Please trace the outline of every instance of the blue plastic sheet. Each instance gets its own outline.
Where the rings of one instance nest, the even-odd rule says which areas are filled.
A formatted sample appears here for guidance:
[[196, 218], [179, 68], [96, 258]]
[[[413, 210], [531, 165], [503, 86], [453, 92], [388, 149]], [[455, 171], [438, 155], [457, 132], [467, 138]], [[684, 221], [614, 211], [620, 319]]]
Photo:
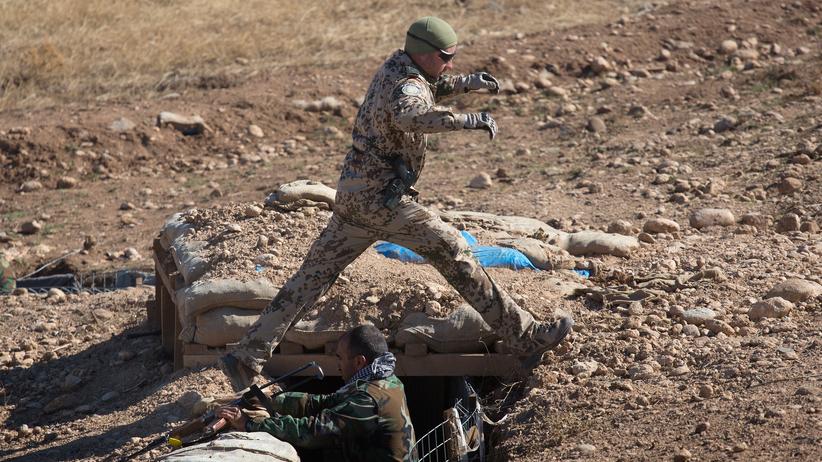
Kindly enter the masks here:
[[[537, 269], [525, 255], [516, 249], [500, 247], [486, 246], [479, 246], [476, 238], [466, 231], [461, 231], [462, 235], [471, 248], [474, 255], [482, 267], [504, 267], [516, 270], [527, 269], [537, 270]], [[375, 248], [379, 253], [389, 258], [397, 259], [404, 262], [410, 262], [419, 263], [424, 262], [424, 258], [411, 250], [393, 243], [387, 242], [383, 242], [376, 245]]]

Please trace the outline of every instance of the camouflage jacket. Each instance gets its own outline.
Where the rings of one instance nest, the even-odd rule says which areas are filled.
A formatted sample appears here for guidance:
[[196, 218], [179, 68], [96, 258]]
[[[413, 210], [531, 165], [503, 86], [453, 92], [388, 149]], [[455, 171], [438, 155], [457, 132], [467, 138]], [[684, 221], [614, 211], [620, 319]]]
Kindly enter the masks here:
[[412, 453], [414, 434], [405, 398], [403, 383], [393, 375], [385, 379], [370, 381], [357, 381], [332, 394], [319, 395], [291, 392], [281, 394], [274, 399], [274, 407], [280, 415], [257, 422], [249, 422], [247, 429], [251, 431], [264, 431], [297, 447], [310, 448], [334, 448], [342, 451], [342, 461], [411, 461], [417, 459]]
[[352, 132], [353, 149], [345, 159], [338, 185], [337, 203], [342, 205], [343, 210], [362, 201], [376, 198], [395, 175], [387, 159], [401, 157], [418, 178], [424, 166], [427, 134], [440, 132], [462, 130], [464, 117], [436, 104], [447, 96], [467, 91], [465, 85], [466, 77], [461, 75], [443, 76], [435, 83], [428, 82], [424, 74], [404, 51], [398, 50], [389, 57], [379, 69], [373, 79], [357, 115]]
[[5, 259], [3, 255], [0, 255], [0, 292], [10, 292], [15, 289], [15, 281], [11, 274], [9, 262]]

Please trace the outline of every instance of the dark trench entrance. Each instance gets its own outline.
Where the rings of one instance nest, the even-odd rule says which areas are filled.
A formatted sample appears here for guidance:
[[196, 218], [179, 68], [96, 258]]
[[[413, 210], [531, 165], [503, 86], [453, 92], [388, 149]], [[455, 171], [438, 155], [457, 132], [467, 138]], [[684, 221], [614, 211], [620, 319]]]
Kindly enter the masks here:
[[[464, 377], [422, 376], [404, 377], [400, 376], [401, 380], [405, 386], [406, 397], [417, 441], [418, 456], [423, 462], [455, 460], [462, 462], [480, 462], [486, 459], [486, 438], [479, 438], [483, 431], [482, 422], [475, 411], [478, 397], [473, 384], [478, 383], [482, 384], [484, 380], [477, 381]], [[460, 420], [466, 430], [473, 426], [478, 428], [473, 431], [465, 431], [472, 437], [472, 446], [478, 446], [476, 450], [470, 451], [465, 459], [448, 458], [447, 450], [449, 435], [443, 424], [445, 420], [444, 411], [456, 405], [460, 410]], [[320, 382], [314, 381], [293, 390], [311, 393], [332, 393], [344, 384], [339, 377], [327, 377]], [[302, 462], [330, 462], [339, 460], [339, 453], [297, 449]]]

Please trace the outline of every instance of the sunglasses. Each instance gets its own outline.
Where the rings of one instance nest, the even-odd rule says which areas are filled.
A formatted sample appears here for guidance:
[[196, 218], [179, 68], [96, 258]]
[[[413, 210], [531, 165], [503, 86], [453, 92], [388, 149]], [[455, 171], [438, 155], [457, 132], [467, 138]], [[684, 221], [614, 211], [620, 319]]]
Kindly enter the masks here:
[[449, 53], [438, 48], [437, 46], [430, 42], [409, 32], [408, 35], [415, 39], [419, 40], [435, 49], [439, 52], [438, 57], [445, 63], [447, 63], [454, 59], [456, 52], [452, 53]]

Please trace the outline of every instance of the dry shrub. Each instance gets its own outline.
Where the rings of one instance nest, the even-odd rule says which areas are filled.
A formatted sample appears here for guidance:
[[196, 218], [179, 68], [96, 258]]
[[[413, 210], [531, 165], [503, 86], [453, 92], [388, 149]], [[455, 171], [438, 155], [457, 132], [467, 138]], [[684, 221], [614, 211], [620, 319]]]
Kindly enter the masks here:
[[[356, 1], [238, 0], [7, 0], [0, 2], [0, 88], [0, 109], [42, 105], [44, 101], [66, 101], [139, 94], [166, 88], [230, 86], [242, 80], [242, 75], [289, 66], [337, 66], [350, 61], [379, 58], [401, 45], [406, 26], [417, 17], [436, 13], [452, 22], [463, 40], [486, 35], [535, 32], [575, 24], [609, 20], [643, 1], [593, 0], [582, 2], [559, 0], [551, 3], [540, 0], [508, 0], [460, 2], [452, 0], [360, 0]], [[173, 85], [167, 85], [167, 75], [175, 76]]]

